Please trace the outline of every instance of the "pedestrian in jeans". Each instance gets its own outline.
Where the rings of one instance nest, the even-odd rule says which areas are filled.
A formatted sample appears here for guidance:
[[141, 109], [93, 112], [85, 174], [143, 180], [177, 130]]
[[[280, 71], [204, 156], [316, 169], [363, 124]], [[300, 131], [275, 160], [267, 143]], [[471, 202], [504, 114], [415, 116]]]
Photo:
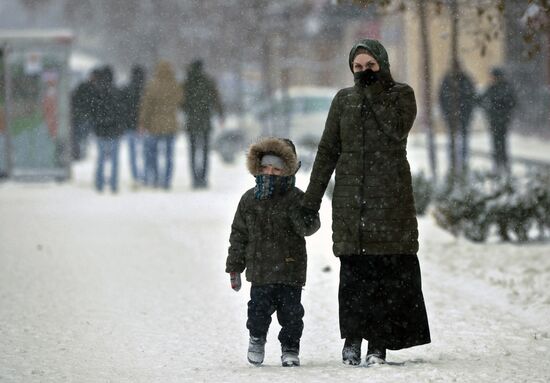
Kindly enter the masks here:
[[140, 148], [142, 143], [138, 131], [138, 123], [139, 109], [141, 97], [145, 79], [145, 73], [142, 67], [136, 65], [132, 67], [130, 83], [124, 88], [121, 91], [120, 113], [123, 126], [126, 132], [128, 142], [130, 166], [132, 178], [135, 186], [143, 179], [143, 172], [141, 164]]
[[[146, 132], [147, 136], [145, 146], [145, 183], [157, 187], [161, 187], [167, 190], [171, 188], [174, 158], [174, 142], [178, 126], [177, 119], [177, 111], [181, 103], [183, 91], [176, 80], [172, 65], [166, 61], [160, 61], [157, 65], [154, 77], [146, 86], [141, 102], [139, 118], [140, 133]], [[159, 167], [159, 158], [162, 149], [164, 153], [164, 168], [162, 172]]]
[[119, 93], [113, 84], [113, 73], [111, 67], [105, 67], [100, 72], [97, 89], [93, 98], [93, 109], [92, 113], [95, 133], [98, 146], [98, 157], [95, 181], [95, 186], [97, 191], [102, 192], [105, 184], [105, 168], [108, 159], [111, 163], [109, 183], [112, 193], [118, 192], [118, 163], [119, 143], [123, 130], [119, 118], [117, 109], [119, 104]]

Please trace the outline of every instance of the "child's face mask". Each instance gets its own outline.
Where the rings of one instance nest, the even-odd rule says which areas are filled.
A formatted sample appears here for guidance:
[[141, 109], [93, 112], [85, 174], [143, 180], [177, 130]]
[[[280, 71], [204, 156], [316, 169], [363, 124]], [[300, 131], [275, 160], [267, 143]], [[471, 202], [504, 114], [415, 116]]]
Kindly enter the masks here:
[[281, 176], [270, 174], [261, 174], [256, 176], [255, 197], [257, 199], [267, 199], [271, 198], [276, 194], [283, 194], [294, 186], [295, 182], [295, 176]]

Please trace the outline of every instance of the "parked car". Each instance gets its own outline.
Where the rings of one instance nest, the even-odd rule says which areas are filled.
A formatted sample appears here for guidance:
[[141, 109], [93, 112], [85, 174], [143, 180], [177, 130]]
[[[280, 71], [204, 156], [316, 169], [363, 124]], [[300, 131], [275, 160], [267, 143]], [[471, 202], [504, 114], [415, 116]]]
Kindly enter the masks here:
[[259, 100], [257, 104], [247, 113], [240, 117], [232, 116], [227, 119], [225, 129], [219, 132], [215, 140], [215, 147], [227, 162], [232, 162], [235, 153], [240, 151], [261, 136], [271, 136], [290, 137], [298, 147], [303, 167], [307, 169], [311, 164], [320, 139], [332, 100], [338, 89], [323, 87], [290, 87], [285, 98], [281, 91], [277, 91], [271, 99]]

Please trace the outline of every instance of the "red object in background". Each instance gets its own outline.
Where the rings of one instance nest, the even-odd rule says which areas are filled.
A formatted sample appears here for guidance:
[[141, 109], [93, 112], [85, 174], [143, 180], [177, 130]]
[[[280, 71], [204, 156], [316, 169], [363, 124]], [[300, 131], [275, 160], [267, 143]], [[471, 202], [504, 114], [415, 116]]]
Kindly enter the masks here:
[[364, 38], [380, 40], [381, 30], [380, 23], [376, 21], [365, 21], [360, 24], [356, 31], [355, 40], [364, 39]]
[[57, 79], [53, 76], [50, 78], [46, 77], [46, 88], [42, 103], [43, 112], [44, 120], [48, 129], [49, 134], [52, 138], [56, 138], [57, 134], [58, 125], [57, 104]]

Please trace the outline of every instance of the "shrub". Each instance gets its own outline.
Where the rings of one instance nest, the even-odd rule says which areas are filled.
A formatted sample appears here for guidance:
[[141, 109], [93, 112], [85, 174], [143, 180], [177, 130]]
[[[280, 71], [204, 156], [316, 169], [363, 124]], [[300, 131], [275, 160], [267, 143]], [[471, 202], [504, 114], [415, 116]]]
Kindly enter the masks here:
[[550, 170], [538, 168], [530, 171], [523, 179], [499, 177], [489, 173], [473, 173], [466, 181], [452, 188], [448, 185], [437, 195], [434, 216], [438, 225], [451, 232], [456, 236], [461, 235], [473, 241], [480, 242], [486, 240], [493, 228], [502, 240], [515, 240], [519, 242], [529, 241], [534, 228], [538, 228], [539, 238], [544, 238], [550, 226]]

